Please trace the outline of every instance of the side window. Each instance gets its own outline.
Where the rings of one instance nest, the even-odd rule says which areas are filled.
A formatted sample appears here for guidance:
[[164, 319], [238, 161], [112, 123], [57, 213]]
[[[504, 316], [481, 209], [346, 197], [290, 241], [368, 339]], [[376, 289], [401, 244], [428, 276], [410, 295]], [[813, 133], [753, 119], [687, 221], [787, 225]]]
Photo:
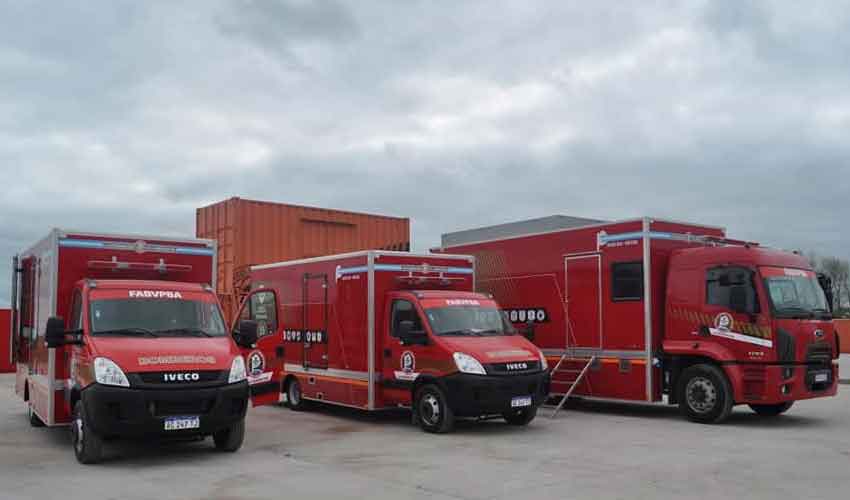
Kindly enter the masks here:
[[736, 303], [743, 304], [748, 312], [759, 313], [760, 309], [753, 280], [753, 272], [748, 268], [733, 266], [720, 266], [708, 270], [706, 274], [706, 304], [718, 306], [733, 310]]
[[249, 309], [250, 319], [258, 322], [258, 337], [274, 334], [277, 329], [277, 308], [275, 294], [271, 291], [262, 291], [254, 293], [250, 297], [248, 307], [245, 309]]
[[420, 331], [424, 330], [420, 317], [414, 306], [410, 301], [398, 299], [393, 301], [392, 305], [391, 320], [391, 328], [390, 333], [392, 337], [399, 338], [399, 326], [402, 321], [413, 321], [413, 331]]
[[71, 314], [71, 320], [69, 324], [70, 330], [82, 330], [82, 305], [81, 294], [79, 290], [75, 290], [72, 301]]
[[639, 301], [643, 299], [644, 290], [643, 287], [643, 266], [642, 262], [622, 262], [612, 264], [612, 301]]

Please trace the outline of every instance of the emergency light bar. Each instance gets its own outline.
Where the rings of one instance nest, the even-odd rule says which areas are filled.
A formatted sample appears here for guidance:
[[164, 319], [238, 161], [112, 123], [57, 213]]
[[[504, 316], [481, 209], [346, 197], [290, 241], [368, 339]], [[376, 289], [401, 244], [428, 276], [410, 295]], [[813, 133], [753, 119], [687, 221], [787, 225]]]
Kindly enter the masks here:
[[436, 276], [413, 276], [412, 271], [406, 276], [397, 276], [396, 280], [407, 285], [416, 285], [435, 284], [445, 286], [449, 286], [452, 282], [461, 281], [465, 278], [457, 277], [446, 277], [441, 273]]
[[126, 270], [129, 271], [133, 270], [142, 271], [154, 271], [162, 273], [171, 272], [184, 272], [193, 270], [191, 265], [177, 264], [165, 264], [164, 259], [160, 259], [158, 263], [128, 262], [118, 261], [117, 257], [113, 257], [111, 261], [102, 261], [98, 260], [88, 261], [88, 268], [95, 269], [122, 271]]

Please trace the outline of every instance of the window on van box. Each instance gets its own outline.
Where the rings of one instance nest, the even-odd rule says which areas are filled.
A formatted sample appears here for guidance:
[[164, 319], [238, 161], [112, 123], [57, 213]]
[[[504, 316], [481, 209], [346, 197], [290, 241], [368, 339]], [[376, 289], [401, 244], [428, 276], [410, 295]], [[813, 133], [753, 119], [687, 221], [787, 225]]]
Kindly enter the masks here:
[[408, 300], [393, 300], [391, 318], [391, 336], [399, 338], [400, 324], [403, 321], [413, 321], [412, 331], [420, 331], [424, 330], [420, 317], [413, 304]]
[[277, 308], [275, 294], [271, 291], [262, 291], [251, 294], [249, 303], [250, 313], [249, 319], [257, 322], [258, 326], [258, 337], [274, 334], [277, 329]]
[[732, 309], [731, 299], [733, 290], [738, 289], [740, 293], [745, 293], [747, 309], [754, 313], [759, 313], [760, 309], [753, 280], [753, 273], [749, 268], [733, 266], [720, 266], [708, 269], [706, 276], [706, 304], [714, 305]]
[[643, 299], [644, 288], [643, 281], [643, 266], [642, 262], [622, 262], [612, 264], [612, 301], [639, 301]]

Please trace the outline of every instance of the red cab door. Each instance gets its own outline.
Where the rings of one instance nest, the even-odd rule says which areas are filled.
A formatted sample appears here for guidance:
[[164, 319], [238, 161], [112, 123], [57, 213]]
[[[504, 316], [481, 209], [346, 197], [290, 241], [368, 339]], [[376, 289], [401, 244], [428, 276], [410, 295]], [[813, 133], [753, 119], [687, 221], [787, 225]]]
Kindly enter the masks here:
[[283, 370], [284, 350], [278, 317], [278, 297], [274, 290], [262, 289], [251, 293], [242, 304], [233, 329], [234, 335], [238, 330], [240, 320], [251, 320], [256, 322], [258, 327], [258, 339], [256, 344], [251, 347], [240, 346], [246, 365], [251, 397], [253, 406], [257, 406], [277, 403], [280, 398], [280, 382]]

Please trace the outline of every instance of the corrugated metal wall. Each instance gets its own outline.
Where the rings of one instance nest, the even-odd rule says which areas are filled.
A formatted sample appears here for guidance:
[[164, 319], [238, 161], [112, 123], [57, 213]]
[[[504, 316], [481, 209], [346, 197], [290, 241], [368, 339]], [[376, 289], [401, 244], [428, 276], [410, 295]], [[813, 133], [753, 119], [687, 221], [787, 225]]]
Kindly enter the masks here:
[[242, 289], [242, 282], [249, 266], [368, 249], [410, 251], [410, 219], [235, 198], [231, 198], [196, 210], [196, 235], [200, 238], [215, 239], [218, 243], [218, 290], [227, 316], [235, 312]]

